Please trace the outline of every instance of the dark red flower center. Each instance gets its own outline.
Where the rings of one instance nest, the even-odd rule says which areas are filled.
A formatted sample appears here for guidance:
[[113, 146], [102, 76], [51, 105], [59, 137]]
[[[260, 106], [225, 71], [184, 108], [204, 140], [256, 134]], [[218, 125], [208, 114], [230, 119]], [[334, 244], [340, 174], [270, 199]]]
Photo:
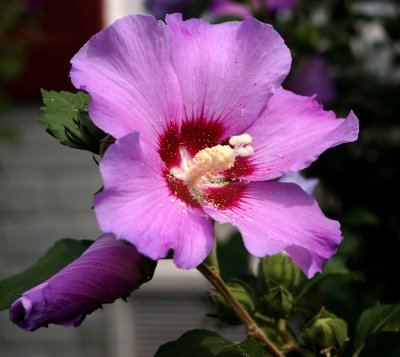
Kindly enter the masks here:
[[[231, 183], [235, 179], [251, 174], [255, 168], [249, 158], [243, 154], [234, 155], [233, 159], [229, 159], [230, 150], [236, 154], [235, 148], [230, 148], [228, 139], [224, 138], [226, 131], [222, 123], [218, 121], [208, 121], [203, 118], [196, 120], [187, 120], [183, 122], [180, 129], [173, 125], [168, 127], [160, 138], [158, 152], [166, 167], [164, 171], [164, 177], [173, 196], [190, 206], [195, 207], [200, 207], [203, 200], [214, 206], [222, 209], [233, 206], [240, 198], [243, 193], [242, 185], [238, 186]], [[228, 155], [228, 159], [222, 158], [222, 162], [228, 161], [227, 165], [222, 167], [221, 173], [217, 169], [219, 178], [225, 179], [223, 183], [205, 185], [200, 188], [195, 190], [189, 185], [189, 181], [175, 173], [184, 172], [187, 168], [186, 164], [189, 160], [192, 165], [197, 158], [201, 161], [205, 157], [209, 158], [205, 151], [218, 156], [220, 152]], [[188, 175], [192, 174], [191, 179], [196, 182], [196, 170], [187, 172]], [[242, 153], [243, 147], [237, 152]]]

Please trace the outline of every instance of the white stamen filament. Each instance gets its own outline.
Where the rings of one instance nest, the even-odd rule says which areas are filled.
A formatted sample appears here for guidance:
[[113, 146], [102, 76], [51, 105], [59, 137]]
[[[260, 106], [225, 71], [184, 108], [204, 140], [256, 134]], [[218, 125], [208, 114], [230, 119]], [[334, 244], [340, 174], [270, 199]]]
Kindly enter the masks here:
[[196, 154], [193, 158], [188, 160], [183, 157], [183, 162], [180, 169], [173, 170], [172, 173], [178, 178], [182, 179], [193, 192], [198, 193], [202, 193], [201, 185], [211, 182], [220, 173], [233, 167], [237, 157], [246, 157], [250, 155], [254, 152], [253, 148], [250, 144], [252, 143], [252, 137], [248, 134], [242, 134], [242, 135], [230, 137], [229, 145], [217, 145], [213, 147], [203, 149]]

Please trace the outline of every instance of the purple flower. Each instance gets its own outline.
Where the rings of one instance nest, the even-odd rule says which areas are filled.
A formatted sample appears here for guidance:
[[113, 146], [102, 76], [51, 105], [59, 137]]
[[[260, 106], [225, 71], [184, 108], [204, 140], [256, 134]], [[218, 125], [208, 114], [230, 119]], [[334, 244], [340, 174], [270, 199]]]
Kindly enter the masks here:
[[288, 182], [296, 184], [301, 187], [304, 191], [310, 195], [314, 195], [317, 188], [319, 184], [319, 180], [315, 178], [306, 178], [303, 176], [298, 172], [294, 172], [283, 175], [279, 178], [279, 182]]
[[[290, 9], [297, 5], [300, 1], [301, 0], [265, 0], [263, 1], [267, 1], [267, 5], [268, 7], [271, 11], [282, 10]], [[264, 0], [260, 0], [262, 1]]]
[[159, 19], [164, 19], [167, 14], [178, 12], [186, 13], [193, 5], [195, 0], [146, 0], [145, 3], [150, 13], [154, 16]]
[[286, 173], [300, 170], [310, 165], [325, 149], [357, 139], [359, 122], [352, 112], [347, 119], [337, 119], [334, 113], [324, 111], [314, 98], [303, 97], [282, 89], [281, 84], [290, 69], [291, 55], [281, 38], [270, 26], [249, 17], [242, 22], [229, 22], [213, 25], [197, 19], [182, 21], [180, 14], [167, 16], [166, 24], [149, 16], [137, 15], [123, 18], [94, 36], [72, 60], [71, 78], [76, 87], [88, 91], [92, 98], [89, 108], [90, 114], [96, 125], [117, 139], [104, 155], [100, 167], [105, 189], [95, 197], [95, 210], [101, 229], [133, 243], [141, 253], [155, 260], [166, 256], [170, 249], [174, 249], [174, 261], [179, 268], [190, 269], [200, 264], [213, 248], [213, 226], [211, 218], [221, 222], [230, 222], [240, 230], [246, 247], [252, 255], [261, 257], [285, 250], [310, 278], [335, 251], [342, 238], [339, 223], [325, 217], [314, 200], [295, 184], [264, 181], [277, 178]]
[[133, 291], [149, 278], [141, 266], [145, 258], [131, 245], [122, 241], [118, 241], [111, 235], [103, 235], [85, 251], [83, 255], [45, 282], [26, 292], [10, 307], [10, 317], [12, 321], [22, 328], [28, 331], [33, 331], [41, 327], [46, 327], [51, 323], [66, 326], [79, 326], [87, 315], [100, 308], [102, 304], [111, 303], [119, 298], [127, 297]]
[[229, 0], [213, 0], [210, 7], [210, 11], [212, 16], [216, 18], [227, 16], [232, 16], [245, 17], [251, 15], [251, 10], [249, 6], [245, 4]]
[[330, 72], [329, 65], [325, 58], [319, 55], [315, 55], [301, 62], [300, 63], [290, 79], [288, 85], [289, 89], [301, 95], [316, 95], [319, 101], [324, 104], [330, 104], [336, 96], [336, 91]]

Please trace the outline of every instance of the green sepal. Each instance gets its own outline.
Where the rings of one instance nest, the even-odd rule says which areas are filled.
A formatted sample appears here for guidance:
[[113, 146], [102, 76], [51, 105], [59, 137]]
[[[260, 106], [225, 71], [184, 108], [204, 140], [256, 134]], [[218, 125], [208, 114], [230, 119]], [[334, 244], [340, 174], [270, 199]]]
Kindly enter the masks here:
[[290, 292], [294, 292], [305, 280], [304, 274], [302, 272], [287, 254], [281, 253], [261, 259], [258, 267], [258, 278], [262, 289], [266, 292], [270, 289], [277, 286], [281, 286]]
[[278, 285], [280, 286], [275, 286], [271, 288], [268, 292], [262, 299], [265, 303], [268, 311], [268, 315], [278, 319], [285, 319], [292, 313], [294, 306], [294, 300], [292, 294], [282, 285]]
[[42, 95], [44, 106], [40, 109], [45, 113], [39, 118], [39, 122], [47, 126], [46, 131], [55, 138], [62, 144], [77, 149], [86, 150], [99, 155], [104, 148], [103, 140], [107, 136], [104, 132], [95, 126], [91, 120], [88, 113], [88, 104], [90, 100], [90, 96], [86, 93], [81, 91], [74, 93], [63, 91], [59, 92], [42, 90]]
[[347, 322], [322, 308], [320, 312], [309, 322], [304, 327], [302, 333], [302, 337], [306, 344], [313, 349], [315, 353], [323, 354], [326, 353], [330, 353], [333, 351], [342, 351], [345, 343], [348, 339], [347, 326]]
[[66, 238], [58, 241], [32, 266], [20, 273], [19, 273], [0, 282], [0, 311], [9, 308], [9, 306], [21, 296], [21, 294], [45, 281], [57, 273], [63, 268], [79, 257], [93, 242], [89, 240], [77, 240]]
[[138, 268], [142, 274], [143, 278], [141, 283], [146, 283], [152, 279], [157, 265], [157, 261], [155, 261], [149, 258], [145, 257], [143, 257], [143, 258], [138, 264]]

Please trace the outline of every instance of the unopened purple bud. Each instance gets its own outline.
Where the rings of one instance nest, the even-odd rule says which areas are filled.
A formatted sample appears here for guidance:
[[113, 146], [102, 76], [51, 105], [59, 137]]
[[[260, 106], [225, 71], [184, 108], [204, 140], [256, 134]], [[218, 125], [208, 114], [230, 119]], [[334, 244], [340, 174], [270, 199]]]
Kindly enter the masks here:
[[101, 237], [88, 248], [81, 256], [45, 282], [25, 292], [10, 308], [10, 317], [12, 321], [22, 328], [28, 331], [33, 331], [41, 327], [46, 327], [51, 323], [66, 326], [78, 326], [82, 323], [86, 316], [102, 306], [102, 304], [113, 302], [117, 299], [126, 297], [143, 283], [149, 280], [155, 267], [154, 261], [150, 272], [149, 270], [148, 259], [139, 253], [134, 246], [129, 244], [124, 241], [116, 240], [113, 235], [107, 234]]

